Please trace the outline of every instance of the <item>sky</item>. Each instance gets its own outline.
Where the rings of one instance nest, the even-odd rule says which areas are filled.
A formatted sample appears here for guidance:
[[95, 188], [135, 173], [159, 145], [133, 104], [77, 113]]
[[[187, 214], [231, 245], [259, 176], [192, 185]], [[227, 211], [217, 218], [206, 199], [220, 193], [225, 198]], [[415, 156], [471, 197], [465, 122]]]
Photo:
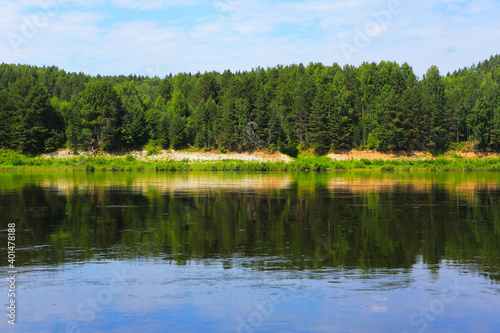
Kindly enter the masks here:
[[126, 75], [133, 74], [163, 77], [171, 73], [217, 71], [244, 71], [252, 68], [315, 62], [357, 66], [364, 62], [395, 61], [400, 64], [407, 62], [420, 78], [432, 64], [438, 66], [442, 74], [466, 67], [500, 53], [500, 0], [312, 0], [76, 0], [0, 0], [0, 31], [4, 32], [0, 38], [0, 62], [41, 66], [56, 66], [69, 72], [82, 72], [92, 75]]

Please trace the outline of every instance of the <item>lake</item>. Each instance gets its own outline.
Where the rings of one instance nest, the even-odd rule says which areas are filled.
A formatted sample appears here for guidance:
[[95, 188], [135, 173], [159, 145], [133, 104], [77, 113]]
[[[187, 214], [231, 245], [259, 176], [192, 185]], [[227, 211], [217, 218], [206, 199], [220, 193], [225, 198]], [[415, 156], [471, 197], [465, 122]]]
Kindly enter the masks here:
[[[2, 279], [0, 286], [4, 310], [0, 324], [0, 332], [435, 332], [499, 332], [500, 326], [500, 173], [348, 172], [309, 173], [123, 172], [52, 172], [0, 172], [0, 190]], [[9, 223], [16, 224], [16, 327], [8, 324], [9, 287], [7, 238]]]

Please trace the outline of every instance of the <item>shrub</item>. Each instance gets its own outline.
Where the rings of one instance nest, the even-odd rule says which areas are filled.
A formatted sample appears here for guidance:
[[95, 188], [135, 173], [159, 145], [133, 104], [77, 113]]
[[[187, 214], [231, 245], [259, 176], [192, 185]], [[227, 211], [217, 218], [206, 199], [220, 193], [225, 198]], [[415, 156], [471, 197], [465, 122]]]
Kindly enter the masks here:
[[160, 152], [160, 148], [156, 146], [149, 146], [148, 148], [147, 146], [147, 151], [146, 155], [149, 156], [158, 155]]
[[289, 140], [287, 144], [286, 145], [281, 143], [280, 143], [279, 147], [279, 151], [282, 153], [287, 155], [293, 158], [297, 158], [299, 151], [293, 141]]

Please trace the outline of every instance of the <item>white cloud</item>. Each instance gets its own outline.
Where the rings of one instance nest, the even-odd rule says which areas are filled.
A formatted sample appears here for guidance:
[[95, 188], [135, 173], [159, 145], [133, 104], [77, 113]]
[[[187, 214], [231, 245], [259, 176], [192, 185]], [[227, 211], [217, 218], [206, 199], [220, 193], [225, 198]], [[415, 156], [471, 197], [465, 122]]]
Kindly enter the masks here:
[[347, 5], [351, 7], [355, 6], [360, 3], [354, 4], [351, 2], [347, 2], [349, 3], [344, 2], [318, 1], [307, 1], [309, 2], [296, 3], [288, 6], [292, 7], [294, 10], [303, 11], [314, 12], [318, 12], [323, 15], [327, 12], [337, 11], [346, 8]]
[[[499, 5], [488, 0], [469, 2], [461, 0], [428, 0], [424, 6], [418, 1], [402, 2], [403, 12], [392, 16], [389, 24], [366, 24], [375, 21], [371, 13], [387, 9], [387, 0], [331, 1], [273, 2], [269, 0], [254, 2], [240, 0], [200, 1], [165, 1], [155, 0], [140, 2], [129, 0], [99, 0], [95, 1], [67, 0], [67, 4], [17, 52], [13, 52], [7, 36], [0, 40], [1, 61], [39, 65], [56, 65], [70, 71], [82, 71], [92, 74], [143, 74], [191, 71], [192, 72], [230, 69], [239, 70], [301, 62], [320, 61], [326, 64], [347, 62], [339, 47], [341, 43], [353, 43], [356, 32], [353, 28], [363, 29], [367, 27], [371, 40], [367, 46], [359, 50], [349, 62], [356, 65], [364, 61], [394, 60], [401, 63], [408, 62], [420, 76], [433, 64], [443, 67], [442, 72], [470, 65], [498, 52], [497, 46], [500, 41]], [[9, 33], [19, 33], [27, 8], [36, 13], [37, 0], [4, 0], [0, 6], [0, 29]], [[194, 6], [187, 10], [189, 17], [176, 16], [172, 21], [171, 11], [164, 9], [172, 6]], [[98, 6], [104, 5], [131, 10], [127, 17], [117, 17], [109, 10]], [[231, 9], [222, 13], [215, 8], [218, 3], [225, 3]], [[432, 9], [438, 6], [457, 6], [452, 12]], [[164, 12], [167, 20], [158, 18]], [[488, 5], [488, 11], [480, 10]]]
[[[50, 1], [56, 1], [64, 4], [68, 6], [79, 6], [83, 7], [92, 8], [100, 7], [104, 5], [109, 5], [121, 8], [143, 10], [150, 10], [163, 9], [174, 6], [191, 6], [203, 4], [207, 3], [207, 1], [199, 0], [144, 0], [140, 1], [132, 0], [47, 0]], [[37, 1], [35, 0], [23, 0], [26, 1]]]
[[388, 29], [388, 27], [384, 25], [378, 25], [378, 24], [370, 27], [368, 34], [369, 36], [373, 36], [374, 37], [379, 35], [387, 31]]
[[388, 307], [384, 306], [380, 306], [372, 304], [370, 307], [373, 312], [378, 313], [386, 313], [388, 311]]

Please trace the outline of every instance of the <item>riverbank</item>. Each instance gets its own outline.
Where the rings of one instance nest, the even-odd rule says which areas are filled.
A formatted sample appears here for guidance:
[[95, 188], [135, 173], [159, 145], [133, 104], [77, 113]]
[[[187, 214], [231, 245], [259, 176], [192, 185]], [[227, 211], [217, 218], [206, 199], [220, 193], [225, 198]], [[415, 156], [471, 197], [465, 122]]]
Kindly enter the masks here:
[[28, 156], [14, 151], [0, 150], [0, 170], [73, 170], [96, 171], [138, 171], [145, 170], [168, 171], [187, 171], [191, 170], [220, 171], [315, 171], [338, 170], [369, 169], [389, 171], [500, 171], [500, 156], [493, 154], [462, 155], [454, 152], [438, 156], [433, 156], [427, 153], [391, 154], [384, 154], [376, 152], [368, 152], [352, 151], [339, 154], [330, 154], [322, 157], [301, 155], [296, 160], [279, 153], [268, 154], [264, 152], [244, 153], [240, 154], [231, 153], [185, 151], [158, 151], [153, 154], [146, 151], [138, 151], [125, 154], [98, 153], [95, 157], [88, 152], [74, 154], [66, 150], [38, 156]]
[[481, 158], [500, 158], [500, 153], [492, 152], [465, 152], [453, 150], [437, 156], [430, 153], [421, 151], [401, 152], [394, 152], [384, 153], [376, 151], [362, 151], [354, 149], [353, 150], [341, 152], [331, 153], [327, 155], [330, 159], [338, 161], [349, 160], [361, 160], [365, 159], [374, 160], [388, 160], [405, 159], [416, 160], [449, 158], [447, 159], [460, 158], [468, 159]]
[[[99, 152], [98, 156], [112, 159], [126, 157], [135, 159], [136, 161], [145, 162], [156, 163], [169, 160], [176, 161], [205, 162], [224, 161], [264, 162], [283, 162], [288, 163], [294, 160], [290, 157], [278, 152], [272, 153], [268, 153], [260, 151], [256, 152], [234, 153], [222, 153], [218, 151], [210, 152], [190, 150], [177, 151], [172, 149], [170, 150], [160, 150], [153, 152], [147, 150], [137, 151], [133, 151], [123, 154], [112, 154], [104, 152]], [[89, 156], [90, 152], [77, 152], [76, 154], [67, 149], [57, 151], [39, 156], [46, 159], [65, 159], [83, 156]]]

